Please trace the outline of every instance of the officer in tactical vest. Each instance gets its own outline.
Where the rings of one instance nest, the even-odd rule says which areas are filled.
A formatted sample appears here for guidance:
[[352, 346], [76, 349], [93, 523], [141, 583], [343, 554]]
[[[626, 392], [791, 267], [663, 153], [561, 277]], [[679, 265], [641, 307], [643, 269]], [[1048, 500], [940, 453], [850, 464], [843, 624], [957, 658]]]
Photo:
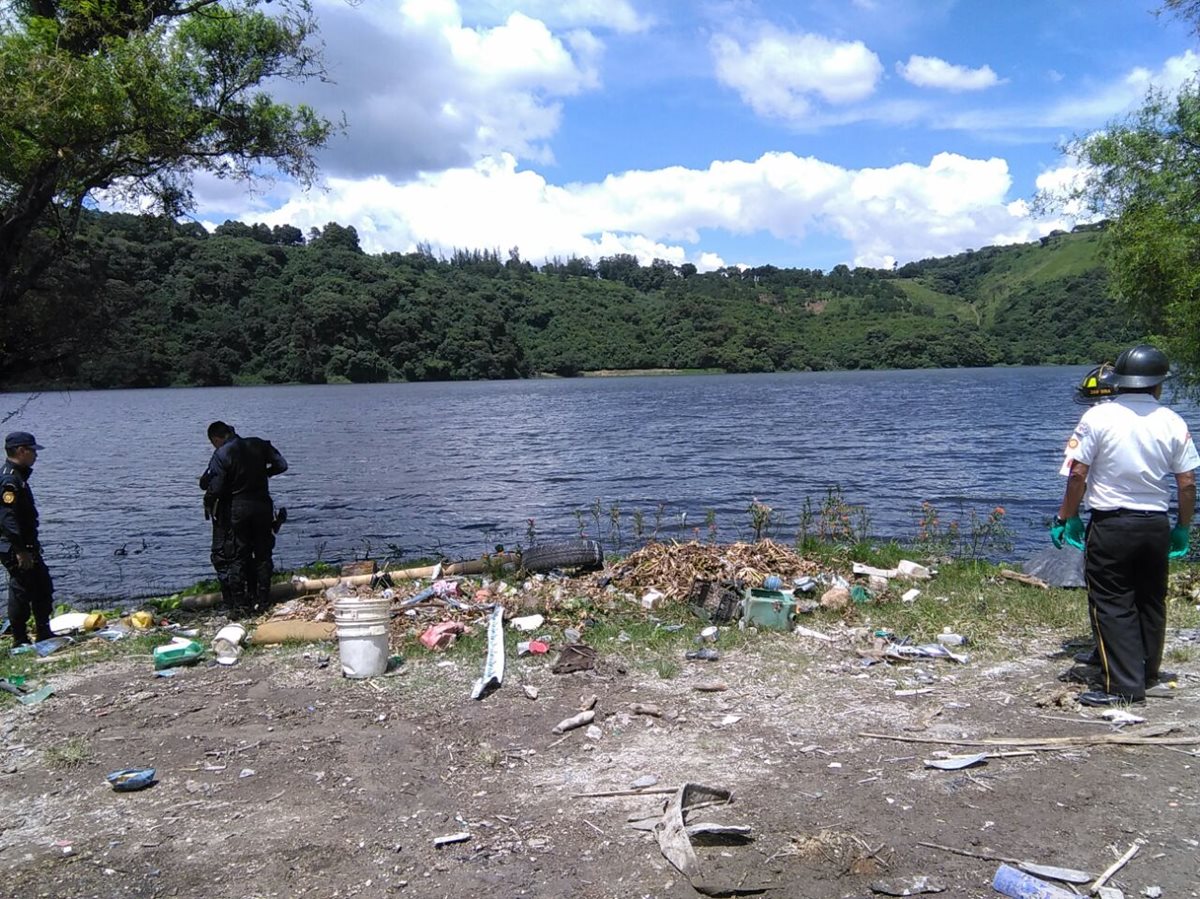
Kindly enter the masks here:
[[199, 481], [206, 493], [206, 509], [211, 509], [214, 524], [212, 560], [227, 603], [234, 610], [244, 612], [268, 602], [273, 571], [272, 553], [277, 532], [287, 513], [283, 508], [276, 516], [268, 485], [269, 478], [287, 471], [289, 465], [281, 454], [269, 441], [256, 437], [240, 437], [230, 425], [216, 420], [208, 428], [208, 438], [214, 449], [208, 468]]
[[53, 586], [50, 574], [42, 558], [38, 529], [39, 519], [33, 494], [28, 484], [38, 453], [42, 448], [30, 433], [17, 431], [8, 434], [5, 439], [6, 460], [0, 470], [0, 561], [8, 571], [9, 585], [8, 611], [14, 647], [30, 644], [28, 621], [32, 611], [38, 641], [54, 636], [49, 625], [53, 604]]

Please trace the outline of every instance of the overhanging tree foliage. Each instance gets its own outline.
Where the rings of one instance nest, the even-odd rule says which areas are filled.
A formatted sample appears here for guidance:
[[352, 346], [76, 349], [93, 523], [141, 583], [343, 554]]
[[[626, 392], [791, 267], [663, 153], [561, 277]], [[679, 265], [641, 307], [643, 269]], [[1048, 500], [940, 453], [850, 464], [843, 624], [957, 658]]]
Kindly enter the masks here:
[[278, 79], [301, 81], [322, 75], [321, 58], [310, 44], [317, 29], [307, 0], [229, 0], [0, 0], [0, 317], [6, 315], [64, 248], [78, 226], [81, 209], [101, 190], [114, 201], [143, 206], [150, 202], [172, 217], [191, 208], [191, 177], [198, 172], [250, 180], [261, 176], [263, 164], [306, 185], [315, 178], [314, 151], [325, 144], [333, 126], [307, 106], [276, 103], [265, 88]]
[[[1140, 109], [1125, 120], [1111, 124], [1104, 130], [1069, 142], [1064, 151], [1087, 166], [1085, 180], [1061, 196], [1044, 198], [1052, 205], [1079, 203], [1092, 212], [1111, 219], [1106, 242], [1112, 294], [1141, 316], [1159, 336], [1155, 338], [1178, 364], [1183, 386], [1194, 394], [1200, 389], [1200, 83], [1193, 78], [1174, 94], [1153, 90]], [[1161, 11], [1185, 20], [1200, 36], [1200, 0], [1165, 0]]]
[[1089, 167], [1087, 179], [1071, 193], [1070, 199], [1084, 202], [1091, 211], [1112, 218], [1107, 234], [1111, 286], [1115, 295], [1145, 318], [1180, 368], [1183, 383], [1193, 389], [1200, 385], [1200, 134], [1200, 84], [1192, 80], [1172, 96], [1159, 92], [1150, 93], [1143, 107], [1125, 121], [1071, 143], [1066, 151]]

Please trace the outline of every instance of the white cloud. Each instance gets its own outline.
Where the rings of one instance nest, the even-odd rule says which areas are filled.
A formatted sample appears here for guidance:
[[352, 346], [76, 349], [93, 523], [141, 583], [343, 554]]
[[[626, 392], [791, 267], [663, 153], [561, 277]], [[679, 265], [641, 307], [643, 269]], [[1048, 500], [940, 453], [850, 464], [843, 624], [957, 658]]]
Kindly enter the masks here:
[[516, 10], [544, 22], [551, 27], [584, 27], [610, 30], [621, 33], [645, 32], [653, 23], [653, 17], [638, 11], [630, 0], [524, 0], [518, 3], [507, 0], [463, 0], [463, 13], [473, 19], [491, 17], [499, 22]]
[[521, 12], [510, 12], [502, 22], [490, 27], [467, 27], [456, 0], [398, 0], [352, 7], [339, 0], [322, 0], [318, 13], [333, 84], [307, 84], [302, 91], [286, 85], [278, 93], [283, 100], [308, 102], [329, 117], [347, 116], [347, 135], [333, 139], [321, 159], [322, 169], [332, 176], [364, 177], [380, 173], [398, 180], [416, 173], [466, 165], [484, 156], [507, 152], [526, 159], [551, 160], [547, 142], [560, 128], [562, 99], [595, 89], [600, 84], [598, 65], [604, 49], [602, 41], [583, 29], [556, 35], [545, 23]]
[[815, 34], [787, 32], [763, 25], [757, 37], [745, 42], [729, 34], [715, 34], [710, 43], [718, 80], [737, 91], [743, 100], [762, 116], [802, 121], [810, 112], [814, 98], [819, 97], [828, 103], [843, 104], [862, 100], [873, 92], [883, 69], [878, 57], [860, 41], [837, 41]]
[[947, 116], [934, 122], [936, 127], [981, 131], [987, 130], [1013, 132], [1017, 129], [1049, 128], [1062, 129], [1085, 129], [1097, 127], [1139, 107], [1145, 99], [1148, 90], [1154, 88], [1173, 93], [1200, 71], [1200, 55], [1189, 50], [1179, 55], [1168, 58], [1158, 70], [1135, 68], [1115, 80], [1088, 88], [1048, 105], [1003, 106], [980, 108]]
[[935, 88], [954, 92], [973, 91], [989, 88], [1001, 83], [995, 72], [987, 65], [973, 69], [949, 63], [937, 57], [911, 55], [907, 63], [896, 63], [896, 71], [907, 81], [920, 87]]
[[538, 262], [550, 257], [589, 256], [593, 258], [631, 252], [645, 263], [656, 257], [709, 269], [724, 263], [702, 240], [702, 232], [714, 229], [737, 234], [769, 233], [778, 239], [800, 244], [808, 233], [825, 232], [850, 242], [855, 265], [877, 266], [958, 252], [967, 247], [1035, 239], [1051, 227], [1032, 220], [1023, 206], [1006, 201], [1012, 178], [1003, 159], [976, 160], [949, 153], [937, 154], [927, 165], [903, 164], [885, 168], [850, 170], [814, 158], [776, 152], [751, 161], [718, 161], [703, 169], [673, 167], [652, 171], [627, 171], [590, 184], [554, 185], [535, 172], [520, 169], [511, 154], [488, 159], [471, 166], [424, 175], [403, 185], [378, 177], [361, 181], [332, 179], [325, 195], [299, 194], [273, 213], [245, 218], [273, 224], [291, 223], [306, 231], [333, 221], [355, 226], [367, 251], [410, 250], [422, 241], [449, 253], [454, 247], [507, 249], [518, 245], [523, 257]]

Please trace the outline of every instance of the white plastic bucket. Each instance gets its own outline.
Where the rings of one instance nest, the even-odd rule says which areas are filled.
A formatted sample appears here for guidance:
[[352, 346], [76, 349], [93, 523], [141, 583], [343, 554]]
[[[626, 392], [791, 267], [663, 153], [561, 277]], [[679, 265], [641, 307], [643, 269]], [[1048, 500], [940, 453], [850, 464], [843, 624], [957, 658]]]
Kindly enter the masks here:
[[242, 624], [232, 623], [226, 625], [219, 630], [214, 637], [212, 647], [218, 663], [225, 665], [231, 665], [237, 663], [242, 651], [242, 643], [246, 636], [247, 630]]
[[388, 624], [390, 620], [390, 603], [389, 599], [357, 598], [342, 598], [333, 603], [339, 643], [339, 653], [344, 676], [352, 678], [365, 678], [383, 674], [386, 669], [389, 651], [388, 634]]

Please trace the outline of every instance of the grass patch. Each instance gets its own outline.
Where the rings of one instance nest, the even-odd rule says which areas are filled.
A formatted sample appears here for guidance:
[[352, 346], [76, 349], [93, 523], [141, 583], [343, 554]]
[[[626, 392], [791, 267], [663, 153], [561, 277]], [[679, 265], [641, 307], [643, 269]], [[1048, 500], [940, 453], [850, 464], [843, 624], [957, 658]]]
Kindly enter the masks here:
[[91, 762], [93, 758], [92, 748], [87, 738], [83, 736], [74, 736], [64, 742], [48, 748], [42, 752], [43, 761], [47, 767], [57, 770], [73, 770]]

